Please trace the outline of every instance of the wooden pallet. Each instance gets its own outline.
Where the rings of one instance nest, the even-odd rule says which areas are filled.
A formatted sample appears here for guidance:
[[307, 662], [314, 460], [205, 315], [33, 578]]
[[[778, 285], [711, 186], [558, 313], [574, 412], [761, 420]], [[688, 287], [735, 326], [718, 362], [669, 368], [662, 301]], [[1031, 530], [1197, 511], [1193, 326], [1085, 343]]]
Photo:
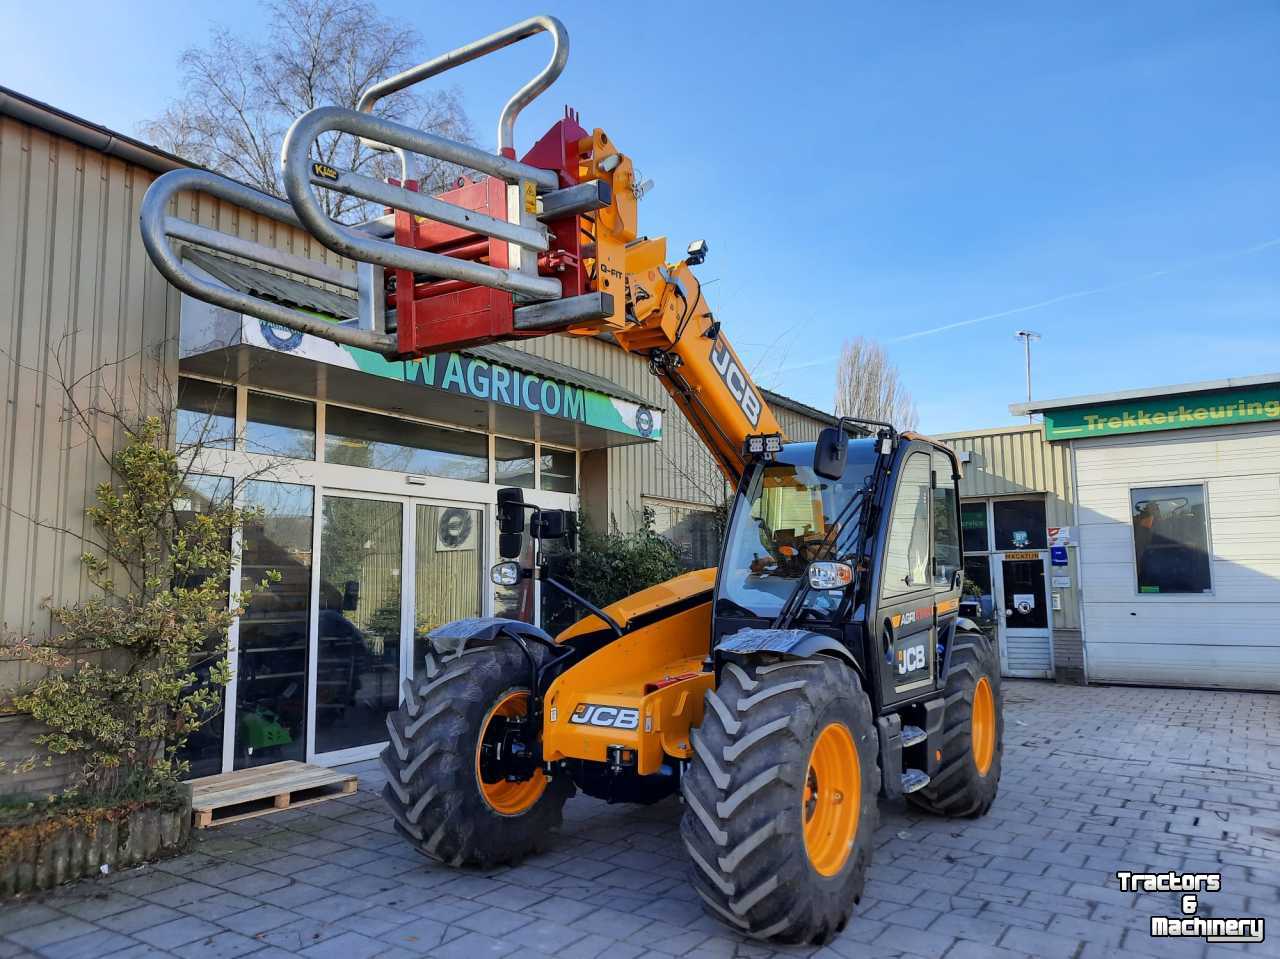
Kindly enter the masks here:
[[293, 760], [190, 780], [195, 828], [206, 828], [256, 817], [286, 809], [296, 808], [336, 798], [357, 791], [357, 776]]

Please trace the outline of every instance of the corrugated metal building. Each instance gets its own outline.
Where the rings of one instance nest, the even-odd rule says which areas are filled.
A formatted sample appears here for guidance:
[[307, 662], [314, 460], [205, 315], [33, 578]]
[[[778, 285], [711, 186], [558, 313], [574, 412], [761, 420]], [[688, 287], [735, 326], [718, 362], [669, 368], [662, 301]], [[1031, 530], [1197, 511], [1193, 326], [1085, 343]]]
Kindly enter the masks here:
[[1011, 411], [1043, 413], [1045, 435], [1063, 461], [1073, 461], [1076, 514], [1081, 543], [1085, 651], [1090, 681], [1247, 689], [1280, 690], [1280, 630], [1275, 625], [1280, 606], [1280, 373], [1017, 404]]
[[969, 612], [999, 640], [1003, 670], [1007, 676], [1052, 677], [1065, 682], [1084, 682], [1085, 674], [1078, 589], [1078, 543], [1074, 531], [1075, 493], [1070, 451], [1046, 441], [1041, 424], [943, 434], [936, 437], [961, 453], [964, 476], [961, 484], [963, 540]]
[[[633, 530], [646, 513], [699, 565], [714, 559], [707, 525], [726, 492], [711, 458], [641, 360], [600, 339], [555, 337], [395, 364], [220, 311], [179, 295], [155, 270], [142, 248], [137, 216], [145, 189], [160, 172], [184, 165], [181, 160], [0, 87], [0, 381], [5, 401], [0, 413], [0, 615], [8, 637], [48, 628], [43, 604], [75, 601], [87, 586], [79, 563], [87, 502], [109, 473], [102, 457], [120, 438], [109, 411], [131, 419], [141, 409], [172, 412], [180, 446], [198, 431], [204, 440], [192, 449], [192, 504], [228, 492], [267, 508], [262, 524], [246, 533], [237, 579], [280, 568], [283, 581], [251, 608], [230, 637], [238, 667], [222, 725], [192, 742], [192, 768], [201, 773], [289, 758], [336, 762], [372, 755], [383, 738], [382, 721], [425, 629], [442, 619], [492, 612], [538, 617], [539, 596], [492, 588], [485, 574], [494, 554], [493, 498], [501, 485], [523, 486], [532, 502], [581, 510], [594, 524]], [[184, 219], [348, 271], [355, 268], [308, 236], [202, 195], [178, 199]], [[319, 310], [336, 289], [297, 294], [297, 283], [205, 254], [189, 260], [228, 284], [258, 285]], [[775, 394], [765, 394], [791, 439], [812, 439], [831, 417]], [[0, 760], [26, 754], [29, 731], [21, 717], [0, 715]], [[18, 661], [0, 659], [0, 692], [36, 678]], [[55, 767], [27, 778], [30, 789], [49, 787], [61, 778]]]

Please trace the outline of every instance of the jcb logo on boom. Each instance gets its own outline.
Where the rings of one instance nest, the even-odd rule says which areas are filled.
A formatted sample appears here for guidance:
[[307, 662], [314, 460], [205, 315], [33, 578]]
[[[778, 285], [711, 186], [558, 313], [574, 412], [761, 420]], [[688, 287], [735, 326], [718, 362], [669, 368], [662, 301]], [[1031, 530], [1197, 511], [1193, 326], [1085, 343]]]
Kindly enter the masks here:
[[638, 728], [639, 722], [638, 710], [634, 708], [627, 708], [581, 703], [575, 708], [569, 720], [573, 724], [632, 730]]
[[725, 343], [718, 339], [713, 342], [710, 355], [712, 364], [746, 417], [752, 427], [757, 427], [762, 408], [760, 399], [748, 385], [747, 379], [735, 358]]

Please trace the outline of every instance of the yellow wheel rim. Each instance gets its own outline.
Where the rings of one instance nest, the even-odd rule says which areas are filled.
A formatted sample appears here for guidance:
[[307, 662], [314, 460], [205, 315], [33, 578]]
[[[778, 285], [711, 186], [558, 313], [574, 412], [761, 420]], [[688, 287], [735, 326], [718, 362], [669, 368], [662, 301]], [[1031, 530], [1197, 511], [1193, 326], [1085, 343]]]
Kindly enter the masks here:
[[857, 831], [861, 801], [861, 778], [858, 754], [849, 730], [842, 723], [830, 723], [820, 732], [811, 751], [803, 790], [801, 811], [806, 852], [813, 869], [823, 876], [832, 876], [839, 872], [849, 857]]
[[991, 767], [994, 758], [996, 731], [996, 719], [993, 693], [988, 679], [984, 676], [979, 679], [974, 692], [971, 723], [971, 738], [974, 763], [979, 774], [985, 776]]
[[490, 711], [485, 718], [476, 746], [476, 778], [482, 796], [487, 804], [498, 813], [511, 816], [522, 814], [536, 804], [546, 787], [546, 776], [541, 770], [537, 770], [529, 780], [512, 782], [502, 779], [489, 783], [482, 778], [480, 760], [486, 737], [493, 738], [497, 735], [491, 732], [492, 719], [496, 716], [510, 717], [527, 715], [528, 709], [528, 692], [519, 691], [506, 694]]

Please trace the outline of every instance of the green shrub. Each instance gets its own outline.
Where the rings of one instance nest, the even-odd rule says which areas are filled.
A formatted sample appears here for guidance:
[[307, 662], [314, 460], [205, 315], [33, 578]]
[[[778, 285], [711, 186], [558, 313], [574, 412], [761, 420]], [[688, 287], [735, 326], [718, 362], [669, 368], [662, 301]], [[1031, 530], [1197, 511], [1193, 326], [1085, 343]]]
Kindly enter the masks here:
[[46, 676], [12, 698], [12, 707], [29, 714], [48, 728], [34, 740], [53, 754], [74, 756], [82, 765], [72, 789], [103, 795], [160, 789], [185, 773], [185, 764], [177, 755], [190, 734], [219, 711], [230, 670], [226, 657], [227, 631], [254, 590], [228, 596], [227, 585], [232, 566], [232, 534], [246, 518], [228, 496], [196, 503], [189, 479], [169, 445], [161, 419], [152, 416], [133, 429], [112, 459], [113, 481], [98, 485], [95, 503], [86, 510], [94, 531], [80, 560], [96, 593], [78, 603], [48, 607], [54, 627], [49, 639], [19, 646], [19, 656], [46, 668]]
[[623, 533], [615, 529], [603, 533], [584, 525], [579, 532], [577, 552], [565, 558], [566, 577], [570, 585], [587, 599], [602, 606], [672, 578], [684, 572], [679, 551], [673, 544], [653, 531], [653, 511], [645, 510], [640, 528], [633, 532]]

